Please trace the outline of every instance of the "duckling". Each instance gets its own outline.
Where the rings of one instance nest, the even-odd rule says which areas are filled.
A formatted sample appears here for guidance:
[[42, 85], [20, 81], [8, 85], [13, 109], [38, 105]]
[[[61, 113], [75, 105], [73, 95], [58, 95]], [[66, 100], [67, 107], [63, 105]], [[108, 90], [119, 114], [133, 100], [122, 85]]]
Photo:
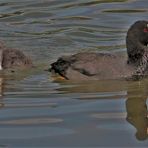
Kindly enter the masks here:
[[21, 50], [17, 49], [9, 48], [4, 45], [4, 43], [0, 42], [0, 70], [11, 68], [27, 68], [32, 67], [32, 63], [31, 59], [24, 54]]

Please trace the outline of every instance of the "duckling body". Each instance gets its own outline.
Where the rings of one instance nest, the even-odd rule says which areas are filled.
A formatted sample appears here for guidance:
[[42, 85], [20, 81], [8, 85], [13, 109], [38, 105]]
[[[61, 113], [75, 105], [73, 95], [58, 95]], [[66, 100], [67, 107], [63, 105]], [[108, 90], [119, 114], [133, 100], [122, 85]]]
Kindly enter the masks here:
[[10, 68], [17, 68], [15, 67], [21, 68], [25, 68], [32, 67], [32, 63], [31, 59], [24, 54], [21, 50], [16, 49], [8, 48], [2, 43], [0, 43], [0, 70]]

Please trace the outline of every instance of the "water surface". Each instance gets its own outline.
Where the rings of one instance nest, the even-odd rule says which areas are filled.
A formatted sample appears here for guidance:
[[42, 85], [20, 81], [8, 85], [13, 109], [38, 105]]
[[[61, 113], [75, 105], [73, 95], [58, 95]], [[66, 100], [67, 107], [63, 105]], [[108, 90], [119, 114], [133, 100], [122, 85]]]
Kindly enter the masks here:
[[148, 78], [138, 82], [131, 82], [115, 80], [101, 81], [75, 82], [60, 80], [54, 81], [49, 73], [43, 70], [49, 67], [49, 64], [61, 55], [73, 54], [82, 51], [87, 51], [120, 52], [126, 55], [125, 37], [129, 26], [137, 20], [146, 20], [148, 17], [147, 0], [41, 0], [0, 0], [0, 40], [2, 40], [10, 47], [19, 48], [32, 57], [35, 64], [38, 68], [27, 71], [17, 71], [13, 73], [9, 72], [1, 73], [0, 82], [0, 147], [59, 147], [94, 147], [148, 147], [148, 141], [147, 96]]

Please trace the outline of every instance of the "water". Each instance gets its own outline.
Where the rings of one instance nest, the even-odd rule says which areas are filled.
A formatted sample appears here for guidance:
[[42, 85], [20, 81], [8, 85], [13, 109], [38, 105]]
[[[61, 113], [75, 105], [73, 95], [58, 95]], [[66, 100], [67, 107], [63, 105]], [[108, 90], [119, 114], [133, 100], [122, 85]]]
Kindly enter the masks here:
[[94, 51], [126, 52], [125, 43], [125, 38], [128, 27], [137, 20], [148, 19], [147, 0], [56, 0], [0, 0], [0, 40], [2, 40], [10, 47], [14, 47], [19, 48], [32, 57], [34, 62], [39, 68], [28, 71], [17, 71], [12, 74], [8, 71], [1, 75], [0, 84], [0, 92], [1, 96], [0, 101], [0, 147], [67, 147], [108, 147], [148, 147], [148, 130], [147, 107], [146, 108], [148, 94], [147, 90], [148, 86], [148, 78], [138, 82], [116, 81], [107, 81], [75, 82], [60, 80], [53, 80], [50, 74], [43, 70], [49, 67], [49, 64], [61, 55], [71, 54], [83, 51]]

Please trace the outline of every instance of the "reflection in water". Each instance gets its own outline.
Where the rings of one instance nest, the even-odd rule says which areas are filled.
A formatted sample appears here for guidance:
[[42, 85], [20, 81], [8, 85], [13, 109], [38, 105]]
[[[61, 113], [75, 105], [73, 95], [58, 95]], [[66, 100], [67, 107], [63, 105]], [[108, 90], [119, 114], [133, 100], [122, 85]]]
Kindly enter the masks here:
[[3, 78], [0, 77], [0, 107], [1, 109], [4, 105], [2, 98], [3, 94]]
[[148, 118], [147, 116], [148, 114], [146, 102], [147, 98], [146, 89], [146, 84], [142, 86], [142, 83], [141, 85], [139, 84], [136, 89], [129, 89], [128, 92], [128, 99], [126, 101], [127, 117], [127, 121], [135, 127], [137, 131], [135, 137], [139, 140], [144, 140], [148, 138]]
[[[108, 112], [104, 113], [100, 112], [94, 113], [93, 112], [92, 117], [99, 119], [121, 119], [126, 118], [127, 121], [136, 128], [137, 131], [135, 135], [137, 140], [146, 140], [148, 137], [148, 119], [147, 115], [148, 115], [147, 107], [146, 103], [148, 94], [147, 91], [148, 81], [144, 80], [139, 82], [118, 81], [103, 81], [76, 83], [75, 82], [59, 81], [62, 86], [63, 84], [63, 87], [56, 89], [61, 93], [66, 94], [70, 94], [74, 96], [74, 92], [75, 93], [79, 94], [73, 98], [83, 100], [92, 100], [107, 99], [109, 100], [116, 99], [118, 100], [122, 98], [127, 98], [126, 101], [126, 105], [127, 117], [126, 117], [124, 112], [112, 112], [114, 113]], [[106, 108], [109, 106], [105, 106]]]
[[[6, 79], [10, 80], [9, 75], [8, 76], [4, 75], [6, 76], [1, 75], [0, 78], [0, 109], [3, 108], [12, 109], [12, 113], [13, 111], [13, 109], [26, 109], [26, 110], [30, 108], [36, 108], [45, 107], [52, 108], [56, 107], [56, 104], [54, 103], [45, 102], [45, 103], [41, 101], [39, 102], [29, 102], [25, 103], [24, 100], [20, 99], [22, 100], [19, 102], [15, 100], [12, 104], [12, 102], [8, 103], [5, 102], [5, 98], [3, 98], [6, 90], [6, 93], [8, 90], [11, 91], [14, 89], [15, 92], [14, 82], [13, 81], [13, 86], [9, 88], [7, 82], [8, 81], [4, 79]], [[20, 125], [18, 126], [22, 125], [26, 126], [27, 125], [40, 125], [44, 124], [45, 125], [50, 124], [63, 122], [63, 119], [52, 117], [46, 116], [40, 117], [40, 116], [38, 117], [24, 117], [26, 118], [21, 117], [16, 119], [11, 118], [9, 119], [0, 119], [0, 125], [9, 125], [13, 126]], [[22, 80], [25, 76], [25, 74], [20, 76], [21, 72], [20, 70], [18, 74], [17, 72], [18, 80]], [[33, 95], [33, 91], [29, 90], [32, 92]], [[21, 88], [20, 90], [17, 90], [20, 92]], [[11, 79], [13, 79], [12, 76]], [[20, 96], [23, 97], [23, 96], [24, 95]], [[23, 93], [25, 94], [24, 91]], [[14, 75], [13, 76], [14, 78]], [[10, 115], [11, 117], [11, 114]]]

